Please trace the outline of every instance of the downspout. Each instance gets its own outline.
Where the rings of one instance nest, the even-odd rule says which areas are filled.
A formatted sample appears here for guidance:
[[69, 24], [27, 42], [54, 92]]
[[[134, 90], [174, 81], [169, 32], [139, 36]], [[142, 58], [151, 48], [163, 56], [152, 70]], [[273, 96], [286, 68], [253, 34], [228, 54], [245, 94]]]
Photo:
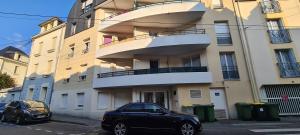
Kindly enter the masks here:
[[[244, 55], [245, 55], [244, 60], [245, 58], [248, 73], [252, 90], [251, 90], [254, 102], [257, 103], [261, 102], [259, 97], [257, 83], [254, 69], [253, 64], [254, 66], [252, 58], [250, 51], [249, 44], [246, 32], [245, 30], [246, 30], [244, 26], [245, 26], [243, 21], [242, 16], [239, 5], [239, 0], [237, 0], [238, 15], [236, 10], [235, 1], [233, 0], [232, 1], [234, 9], [234, 11], [236, 18], [236, 22], [237, 24], [242, 46]], [[241, 26], [239, 25], [240, 23], [241, 25]], [[239, 19], [237, 18], [240, 17]], [[243, 30], [240, 30], [241, 29]]]

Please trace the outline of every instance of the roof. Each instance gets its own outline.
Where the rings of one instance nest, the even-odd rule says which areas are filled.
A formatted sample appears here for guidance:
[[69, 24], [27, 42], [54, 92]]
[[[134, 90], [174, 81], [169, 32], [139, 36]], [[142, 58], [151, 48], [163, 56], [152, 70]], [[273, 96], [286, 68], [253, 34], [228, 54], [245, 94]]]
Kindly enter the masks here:
[[51, 22], [52, 21], [53, 21], [57, 20], [60, 24], [61, 23], [65, 22], [58, 17], [53, 17], [45, 21], [38, 25], [41, 27], [46, 24]]
[[1, 50], [0, 51], [0, 56], [6, 57], [7, 58], [11, 58], [10, 55], [11, 54], [17, 52], [28, 57], [28, 55], [23, 51], [19, 49], [12, 46], [9, 46]]

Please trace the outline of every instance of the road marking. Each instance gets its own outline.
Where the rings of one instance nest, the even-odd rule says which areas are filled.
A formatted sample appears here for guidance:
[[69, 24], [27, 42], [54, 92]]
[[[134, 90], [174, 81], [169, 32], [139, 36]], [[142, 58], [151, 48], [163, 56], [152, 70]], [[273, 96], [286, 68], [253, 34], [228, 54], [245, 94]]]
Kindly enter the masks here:
[[250, 130], [250, 131], [258, 133], [273, 132], [300, 132], [300, 128], [290, 128], [286, 129], [254, 129]]
[[293, 124], [291, 123], [243, 123], [239, 124], [231, 124], [234, 126], [265, 126], [280, 125], [284, 125]]
[[43, 130], [38, 128], [36, 128], [38, 129], [34, 129], [38, 131]]
[[63, 133], [59, 132], [55, 134], [61, 135], [65, 134]]

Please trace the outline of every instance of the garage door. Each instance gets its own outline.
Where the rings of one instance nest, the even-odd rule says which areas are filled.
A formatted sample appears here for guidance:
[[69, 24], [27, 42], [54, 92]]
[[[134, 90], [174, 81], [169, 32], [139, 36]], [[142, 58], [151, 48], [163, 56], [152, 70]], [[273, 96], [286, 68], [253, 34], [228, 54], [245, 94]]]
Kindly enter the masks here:
[[274, 103], [278, 104], [279, 106], [280, 115], [300, 115], [300, 85], [272, 85], [268, 86], [263, 86], [262, 90], [261, 91], [261, 97], [263, 102]]

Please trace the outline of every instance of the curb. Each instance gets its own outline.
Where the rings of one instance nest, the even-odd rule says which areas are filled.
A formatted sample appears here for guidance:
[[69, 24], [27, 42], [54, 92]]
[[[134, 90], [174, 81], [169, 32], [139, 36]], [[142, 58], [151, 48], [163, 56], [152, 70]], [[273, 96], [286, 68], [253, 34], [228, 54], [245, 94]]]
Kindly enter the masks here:
[[56, 122], [64, 123], [73, 124], [86, 126], [90, 126], [88, 124], [84, 123], [76, 122], [70, 121], [56, 120], [51, 119], [51, 121]]

